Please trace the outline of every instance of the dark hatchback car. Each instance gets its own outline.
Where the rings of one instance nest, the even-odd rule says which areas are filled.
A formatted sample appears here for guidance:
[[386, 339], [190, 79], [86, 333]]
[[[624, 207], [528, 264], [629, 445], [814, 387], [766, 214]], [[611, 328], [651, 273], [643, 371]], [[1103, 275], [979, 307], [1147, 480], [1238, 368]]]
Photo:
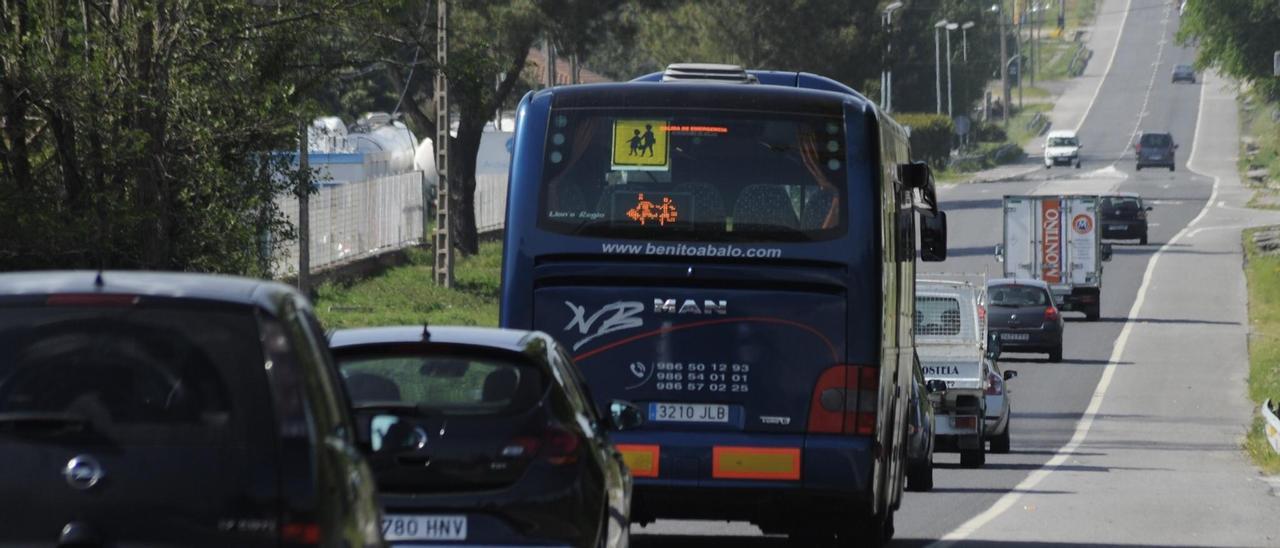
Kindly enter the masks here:
[[331, 343], [357, 417], [360, 444], [368, 455], [376, 477], [385, 514], [382, 529], [388, 542], [456, 545], [613, 547], [627, 545], [632, 483], [622, 457], [609, 440], [608, 430], [638, 426], [643, 419], [639, 409], [625, 402], [614, 402], [608, 416], [599, 415], [574, 364], [560, 344], [544, 333], [501, 329], [417, 326], [340, 330], [331, 334]]
[[1136, 170], [1140, 170], [1144, 167], [1167, 167], [1169, 171], [1175, 171], [1175, 160], [1177, 145], [1170, 133], [1154, 132], [1143, 132], [1135, 146], [1137, 158]]
[[1192, 83], [1196, 83], [1196, 74], [1194, 69], [1191, 65], [1183, 64], [1179, 64], [1174, 67], [1171, 73], [1171, 83], [1177, 83], [1181, 81]]
[[935, 429], [934, 394], [940, 395], [946, 391], [946, 382], [938, 379], [926, 381], [917, 355], [915, 362], [908, 406], [910, 407], [908, 428], [906, 489], [910, 491], [929, 491], [933, 489], [933, 455], [936, 444]]
[[999, 344], [996, 354], [1009, 351], [1047, 353], [1051, 362], [1062, 361], [1064, 323], [1059, 310], [1055, 305], [1048, 287], [1043, 281], [1027, 279], [993, 279], [988, 282], [988, 330]]
[[1102, 196], [1100, 203], [1101, 236], [1105, 239], [1119, 239], [1136, 240], [1143, 245], [1148, 244], [1148, 228], [1147, 213], [1153, 209], [1145, 205], [1141, 196], [1133, 193], [1121, 193], [1119, 194]]
[[221, 547], [382, 546], [373, 475], [355, 445], [354, 428], [325, 340], [304, 297], [287, 286], [256, 280], [204, 275], [109, 272], [40, 272], [0, 275], [0, 493], [0, 546], [196, 546]]

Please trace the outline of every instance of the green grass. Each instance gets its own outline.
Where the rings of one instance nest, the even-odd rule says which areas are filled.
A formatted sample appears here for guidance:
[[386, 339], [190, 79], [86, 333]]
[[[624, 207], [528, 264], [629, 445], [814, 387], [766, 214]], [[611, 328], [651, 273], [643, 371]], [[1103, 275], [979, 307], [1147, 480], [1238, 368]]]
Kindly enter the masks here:
[[386, 325], [414, 325], [426, 322], [433, 324], [497, 326], [502, 245], [500, 241], [481, 244], [479, 255], [459, 260], [455, 265], [455, 287], [449, 290], [433, 283], [432, 253], [419, 249], [409, 249], [410, 264], [394, 268], [379, 276], [369, 278], [348, 285], [324, 284], [317, 289], [316, 310], [325, 328], [341, 328]]
[[[1040, 130], [1032, 128], [1028, 128], [1028, 124], [1037, 112], [1045, 116], [1052, 108], [1052, 103], [1031, 103], [1027, 102], [1009, 121], [1008, 132], [1009, 141], [1024, 146], [1041, 135]], [[1016, 106], [1016, 93], [1014, 103]]]
[[[1268, 398], [1280, 399], [1280, 256], [1259, 254], [1253, 241], [1253, 235], [1260, 229], [1251, 229], [1244, 232], [1244, 245], [1246, 252], [1246, 272], [1248, 283], [1250, 332], [1249, 343], [1250, 365], [1248, 384], [1249, 397], [1256, 405]], [[1274, 452], [1265, 438], [1262, 419], [1257, 416], [1245, 440], [1245, 449], [1259, 466], [1268, 474], [1280, 474], [1280, 456]]]
[[[1241, 96], [1238, 103], [1241, 141], [1239, 145], [1238, 167], [1242, 181], [1256, 192], [1247, 206], [1262, 209], [1280, 209], [1280, 191], [1252, 181], [1245, 174], [1249, 171], [1257, 169], [1266, 169], [1269, 180], [1280, 181], [1280, 123], [1272, 118], [1278, 106], [1261, 97], [1252, 94]], [[1246, 143], [1251, 139], [1257, 146], [1256, 154], [1250, 155]]]

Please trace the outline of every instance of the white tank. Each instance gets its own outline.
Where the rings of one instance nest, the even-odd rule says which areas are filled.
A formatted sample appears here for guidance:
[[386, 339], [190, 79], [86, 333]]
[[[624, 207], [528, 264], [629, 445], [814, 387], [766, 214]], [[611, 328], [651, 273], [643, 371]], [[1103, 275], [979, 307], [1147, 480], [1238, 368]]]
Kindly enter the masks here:
[[409, 129], [400, 121], [391, 121], [387, 113], [370, 113], [363, 116], [348, 135], [348, 139], [354, 146], [354, 152], [367, 154], [386, 153], [388, 162], [387, 173], [400, 173], [414, 170], [414, 159], [418, 141]]

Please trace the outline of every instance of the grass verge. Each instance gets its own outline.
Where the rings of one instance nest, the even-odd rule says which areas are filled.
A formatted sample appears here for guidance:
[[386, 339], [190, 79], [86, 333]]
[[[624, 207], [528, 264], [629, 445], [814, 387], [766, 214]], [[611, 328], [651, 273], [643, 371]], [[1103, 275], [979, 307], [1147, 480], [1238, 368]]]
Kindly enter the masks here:
[[[1250, 366], [1248, 381], [1249, 398], [1258, 406], [1268, 397], [1280, 399], [1280, 255], [1259, 253], [1252, 236], [1261, 229], [1244, 230], [1244, 247], [1246, 251], [1246, 273], [1248, 282], [1250, 331], [1249, 342]], [[1245, 448], [1256, 464], [1269, 474], [1280, 474], [1280, 456], [1273, 451], [1266, 438], [1262, 418], [1256, 416], [1245, 440]]]
[[318, 287], [315, 308], [325, 328], [336, 328], [429, 323], [433, 324], [497, 326], [502, 246], [500, 242], [486, 242], [481, 245], [479, 254], [458, 261], [455, 266], [455, 287], [448, 290], [434, 283], [432, 254], [428, 251], [411, 247], [409, 264], [392, 269], [383, 274], [347, 285], [327, 284]]
[[1247, 206], [1260, 209], [1280, 209], [1280, 186], [1271, 181], [1280, 181], [1280, 120], [1276, 120], [1280, 113], [1275, 103], [1269, 102], [1253, 93], [1239, 94], [1238, 105], [1240, 125], [1240, 146], [1238, 166], [1242, 182], [1255, 191]]

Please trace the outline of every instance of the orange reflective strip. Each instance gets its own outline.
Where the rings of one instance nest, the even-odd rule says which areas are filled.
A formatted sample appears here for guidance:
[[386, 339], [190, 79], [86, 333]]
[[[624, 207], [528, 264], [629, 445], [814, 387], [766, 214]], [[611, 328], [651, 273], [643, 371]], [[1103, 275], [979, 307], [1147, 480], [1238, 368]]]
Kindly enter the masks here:
[[621, 453], [625, 462], [633, 477], [658, 477], [660, 460], [660, 445], [619, 444], [617, 448]]
[[799, 448], [751, 447], [725, 447], [715, 446], [713, 450], [713, 467], [712, 474], [713, 478], [733, 479], [799, 480], [801, 465]]

